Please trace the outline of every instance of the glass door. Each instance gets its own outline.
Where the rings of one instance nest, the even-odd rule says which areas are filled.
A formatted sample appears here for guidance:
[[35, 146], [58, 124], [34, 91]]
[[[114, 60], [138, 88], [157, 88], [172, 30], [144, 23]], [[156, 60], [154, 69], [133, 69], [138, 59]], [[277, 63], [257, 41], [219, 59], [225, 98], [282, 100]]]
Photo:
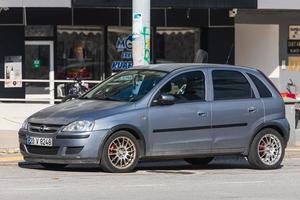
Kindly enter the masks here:
[[26, 99], [41, 99], [45, 100], [48, 99], [52, 103], [54, 103], [54, 62], [53, 41], [25, 41], [25, 79], [27, 79], [26, 86]]

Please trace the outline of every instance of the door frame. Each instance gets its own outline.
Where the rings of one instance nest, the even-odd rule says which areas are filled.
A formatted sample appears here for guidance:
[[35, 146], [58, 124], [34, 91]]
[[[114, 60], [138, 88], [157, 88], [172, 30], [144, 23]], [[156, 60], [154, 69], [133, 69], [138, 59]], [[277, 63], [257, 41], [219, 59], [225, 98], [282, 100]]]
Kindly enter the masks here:
[[[25, 41], [25, 46], [28, 45], [49, 45], [50, 49], [50, 53], [49, 58], [50, 58], [49, 75], [49, 92], [50, 104], [54, 104], [55, 98], [55, 84], [54, 67], [54, 41]], [[38, 79], [37, 82], [39, 81]]]

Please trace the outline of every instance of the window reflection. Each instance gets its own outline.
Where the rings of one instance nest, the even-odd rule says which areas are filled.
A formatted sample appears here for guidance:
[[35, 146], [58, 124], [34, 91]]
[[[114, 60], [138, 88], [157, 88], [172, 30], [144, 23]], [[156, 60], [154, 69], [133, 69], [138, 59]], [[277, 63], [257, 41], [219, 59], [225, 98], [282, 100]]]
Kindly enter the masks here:
[[156, 62], [159, 63], [191, 63], [196, 62], [198, 63], [207, 62], [207, 53], [203, 50], [200, 49], [200, 29], [195, 28], [173, 27], [158, 27], [156, 33], [156, 46], [155, 44], [156, 52]]
[[104, 49], [103, 34], [101, 27], [92, 27], [62, 26], [58, 26], [57, 37], [57, 60], [56, 79], [71, 79], [78, 78], [90, 80], [100, 80], [104, 78], [104, 62], [103, 53]]

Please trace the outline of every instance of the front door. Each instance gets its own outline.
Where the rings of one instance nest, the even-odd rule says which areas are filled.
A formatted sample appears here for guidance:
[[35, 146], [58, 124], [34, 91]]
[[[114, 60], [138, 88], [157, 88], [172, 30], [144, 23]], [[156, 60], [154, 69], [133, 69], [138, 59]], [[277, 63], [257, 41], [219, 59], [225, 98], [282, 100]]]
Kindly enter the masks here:
[[154, 102], [162, 94], [173, 95], [176, 100], [174, 105], [164, 105], [154, 104], [150, 107], [148, 112], [149, 120], [149, 125], [150, 141], [152, 146], [151, 151], [151, 156], [178, 155], [190, 155], [202, 153], [210, 153], [211, 149], [212, 136], [210, 127], [211, 123], [211, 103], [206, 101], [205, 72], [200, 70], [196, 71], [190, 71], [176, 76], [166, 83], [154, 97]]
[[32, 99], [49, 100], [54, 101], [54, 62], [53, 41], [25, 41], [25, 79], [30, 79], [26, 83], [26, 99]]
[[213, 142], [212, 149], [214, 153], [240, 153], [244, 151], [248, 144], [249, 140], [253, 134], [255, 128], [264, 121], [264, 108], [262, 102], [259, 98], [256, 98], [250, 83], [244, 74], [238, 71], [230, 70], [213, 70], [211, 73], [213, 82], [214, 100], [212, 103], [212, 128], [214, 141]]

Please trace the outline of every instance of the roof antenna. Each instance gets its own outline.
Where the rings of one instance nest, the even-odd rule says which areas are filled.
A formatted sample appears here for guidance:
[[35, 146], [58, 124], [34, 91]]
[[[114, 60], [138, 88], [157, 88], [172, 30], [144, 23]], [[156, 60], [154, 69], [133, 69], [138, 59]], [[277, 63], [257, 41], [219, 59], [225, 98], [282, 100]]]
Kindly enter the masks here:
[[227, 57], [226, 64], [230, 63], [229, 62], [229, 58], [230, 60], [231, 56], [233, 50], [234, 44], [232, 43], [230, 50]]

